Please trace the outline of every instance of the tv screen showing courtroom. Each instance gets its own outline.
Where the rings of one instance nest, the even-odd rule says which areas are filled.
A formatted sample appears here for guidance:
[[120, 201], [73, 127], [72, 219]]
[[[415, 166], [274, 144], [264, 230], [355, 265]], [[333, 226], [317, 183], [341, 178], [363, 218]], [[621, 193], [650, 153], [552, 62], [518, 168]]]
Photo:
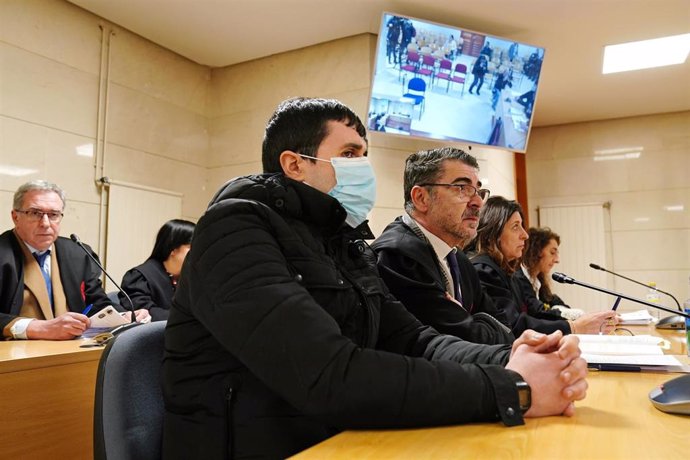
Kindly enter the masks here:
[[525, 152], [534, 114], [543, 59], [545, 52], [543, 48], [454, 26], [444, 25], [391, 13], [384, 13], [378, 37], [376, 59], [367, 118], [368, 130], [395, 135], [465, 142], [502, 148], [518, 152]]

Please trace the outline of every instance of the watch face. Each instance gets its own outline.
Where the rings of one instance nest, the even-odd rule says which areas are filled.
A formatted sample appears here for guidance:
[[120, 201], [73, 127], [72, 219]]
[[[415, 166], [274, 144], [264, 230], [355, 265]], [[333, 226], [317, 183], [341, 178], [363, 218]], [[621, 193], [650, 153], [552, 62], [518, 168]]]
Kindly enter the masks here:
[[520, 408], [524, 414], [531, 406], [531, 389], [527, 383], [523, 381], [516, 383], [518, 391]]

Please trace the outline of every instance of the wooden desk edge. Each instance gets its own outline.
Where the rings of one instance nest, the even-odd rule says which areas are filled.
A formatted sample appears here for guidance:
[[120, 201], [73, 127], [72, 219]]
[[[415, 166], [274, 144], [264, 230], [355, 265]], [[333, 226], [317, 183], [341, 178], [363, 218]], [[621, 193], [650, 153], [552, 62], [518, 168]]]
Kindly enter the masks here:
[[81, 349], [76, 342], [74, 349], [56, 353], [30, 356], [0, 360], [0, 374], [42, 368], [92, 361], [98, 361], [103, 351], [103, 347], [95, 348]]

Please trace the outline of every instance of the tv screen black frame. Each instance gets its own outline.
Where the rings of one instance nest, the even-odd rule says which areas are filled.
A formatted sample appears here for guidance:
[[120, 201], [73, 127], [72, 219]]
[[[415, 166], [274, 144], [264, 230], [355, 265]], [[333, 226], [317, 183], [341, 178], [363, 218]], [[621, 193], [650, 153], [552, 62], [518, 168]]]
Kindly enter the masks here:
[[367, 129], [394, 135], [475, 144], [525, 153], [533, 121], [545, 48], [502, 37], [389, 12], [383, 12], [378, 36], [367, 118]]

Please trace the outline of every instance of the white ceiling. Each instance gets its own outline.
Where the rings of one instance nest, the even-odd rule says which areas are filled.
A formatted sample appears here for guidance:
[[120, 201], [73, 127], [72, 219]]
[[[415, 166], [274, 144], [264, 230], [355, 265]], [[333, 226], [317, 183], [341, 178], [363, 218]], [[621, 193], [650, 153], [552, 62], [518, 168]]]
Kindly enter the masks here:
[[517, 40], [547, 48], [535, 114], [535, 126], [540, 126], [650, 114], [690, 110], [690, 58], [685, 64], [656, 69], [601, 75], [603, 45], [647, 39], [690, 32], [690, 0], [184, 0], [68, 0], [73, 3], [196, 62], [213, 67], [222, 67], [331, 40], [368, 32], [377, 33], [382, 12], [387, 11]]

